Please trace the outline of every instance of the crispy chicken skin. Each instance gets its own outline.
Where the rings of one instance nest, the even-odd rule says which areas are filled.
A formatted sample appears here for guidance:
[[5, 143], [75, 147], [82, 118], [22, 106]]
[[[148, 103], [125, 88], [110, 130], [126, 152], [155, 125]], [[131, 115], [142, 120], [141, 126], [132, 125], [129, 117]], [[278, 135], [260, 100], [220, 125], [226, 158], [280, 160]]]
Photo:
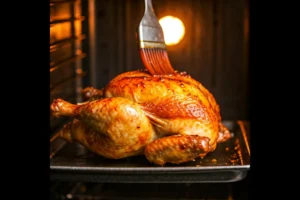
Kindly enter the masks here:
[[154, 140], [155, 133], [149, 119], [146, 116], [140, 106], [136, 103], [124, 98], [118, 97], [97, 100], [78, 106], [79, 105], [74, 105], [60, 99], [55, 100], [52, 105], [52, 110], [57, 110], [52, 114], [57, 115], [72, 116], [79, 120], [74, 120], [68, 124], [61, 130], [60, 135], [61, 136], [69, 141], [75, 140], [82, 144], [92, 151], [105, 157], [114, 159], [118, 159], [140, 154], [143, 153], [144, 146]]
[[80, 143], [99, 155], [113, 159], [117, 159], [144, 154], [149, 161], [158, 165], [164, 165], [168, 163], [178, 164], [190, 161], [198, 157], [203, 157], [208, 153], [216, 149], [217, 143], [224, 142], [231, 137], [230, 132], [221, 122], [220, 109], [213, 96], [205, 87], [184, 72], [168, 75], [150, 75], [147, 70], [137, 70], [123, 73], [114, 78], [106, 87], [101, 90], [91, 87], [83, 89], [83, 96], [91, 100], [75, 105], [60, 99], [55, 99], [51, 105], [51, 111], [54, 116], [68, 116], [76, 118], [64, 127], [60, 132], [60, 136], [70, 142], [74, 140]]

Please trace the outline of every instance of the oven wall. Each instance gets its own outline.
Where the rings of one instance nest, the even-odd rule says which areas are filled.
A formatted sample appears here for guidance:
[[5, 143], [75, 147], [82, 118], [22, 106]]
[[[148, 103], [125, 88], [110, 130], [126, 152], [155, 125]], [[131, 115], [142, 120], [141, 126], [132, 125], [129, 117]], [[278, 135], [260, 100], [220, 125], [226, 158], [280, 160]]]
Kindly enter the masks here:
[[[168, 47], [168, 53], [171, 62], [175, 69], [186, 71], [199, 81], [211, 91], [217, 100], [220, 106], [223, 119], [248, 119], [248, 29], [248, 1], [230, 0], [152, 0], [154, 9], [158, 18], [168, 15], [172, 15], [180, 18], [186, 26], [186, 34], [182, 42], [175, 46]], [[88, 39], [83, 41], [83, 50], [89, 55], [88, 58], [83, 60], [83, 68], [89, 68], [90, 73], [84, 80], [84, 86], [91, 85], [100, 88], [109, 82], [114, 76], [125, 71], [138, 69], [143, 67], [137, 48], [136, 35], [136, 29], [143, 15], [144, 9], [144, 0], [82, 0], [82, 14], [88, 18], [82, 24], [84, 34], [88, 35]]]
[[[81, 25], [85, 18], [81, 12], [81, 0], [51, 0], [50, 3], [50, 102], [57, 98], [61, 98], [72, 103], [81, 102], [81, 97], [80, 92], [82, 84], [82, 79], [89, 71], [82, 71], [82, 59], [86, 57], [86, 53], [82, 51], [81, 45], [86, 36], [82, 32]], [[68, 118], [58, 118], [51, 116], [50, 119], [50, 133], [54, 132], [60, 128]]]

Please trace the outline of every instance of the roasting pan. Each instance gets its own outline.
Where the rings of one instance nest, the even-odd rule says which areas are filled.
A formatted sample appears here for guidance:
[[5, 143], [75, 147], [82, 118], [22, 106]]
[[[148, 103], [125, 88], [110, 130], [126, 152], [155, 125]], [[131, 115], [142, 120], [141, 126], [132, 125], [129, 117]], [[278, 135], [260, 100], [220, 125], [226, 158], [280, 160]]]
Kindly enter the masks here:
[[194, 161], [178, 165], [170, 164], [163, 166], [156, 166], [148, 162], [144, 156], [139, 156], [118, 160], [114, 160], [106, 159], [91, 152], [81, 145], [77, 143], [68, 144], [61, 139], [57, 139], [50, 143], [50, 180], [69, 181], [98, 182], [141, 183], [206, 183], [229, 182], [234, 182], [239, 181], [246, 177], [247, 173], [250, 168], [250, 123], [246, 121], [237, 120], [239, 121], [223, 121], [225, 125], [229, 128], [233, 138], [226, 142], [218, 145], [215, 151], [208, 154], [203, 159], [199, 158]]

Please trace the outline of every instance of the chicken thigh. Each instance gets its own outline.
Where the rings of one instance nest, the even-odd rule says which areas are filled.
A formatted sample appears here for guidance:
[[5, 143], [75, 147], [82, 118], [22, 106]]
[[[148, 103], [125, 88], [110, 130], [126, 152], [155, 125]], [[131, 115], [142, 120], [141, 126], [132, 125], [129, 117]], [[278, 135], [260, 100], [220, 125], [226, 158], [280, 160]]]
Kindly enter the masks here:
[[183, 72], [170, 75], [152, 75], [146, 70], [139, 70], [124, 73], [117, 76], [104, 88], [100, 90], [90, 87], [84, 89], [84, 96], [91, 100], [75, 105], [61, 99], [55, 99], [51, 105], [51, 111], [54, 116], [67, 116], [74, 117], [73, 121], [66, 124], [59, 134], [63, 138], [69, 142], [76, 141], [80, 143], [97, 154], [112, 159], [118, 159], [138, 155], [145, 155], [149, 161], [158, 165], [164, 165], [168, 163], [178, 164], [190, 161], [198, 157], [203, 157], [208, 153], [214, 151], [218, 143], [228, 140], [231, 136], [229, 131], [221, 122], [220, 109], [211, 93], [202, 85], [186, 73]]

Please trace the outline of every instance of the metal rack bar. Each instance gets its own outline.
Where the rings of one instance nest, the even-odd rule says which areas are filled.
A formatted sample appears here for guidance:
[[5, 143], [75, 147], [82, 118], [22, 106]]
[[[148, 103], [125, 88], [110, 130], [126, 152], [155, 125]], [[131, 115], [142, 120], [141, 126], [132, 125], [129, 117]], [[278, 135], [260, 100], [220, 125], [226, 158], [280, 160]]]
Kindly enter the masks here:
[[50, 73], [67, 64], [71, 62], [73, 62], [79, 59], [85, 58], [86, 56], [86, 54], [85, 53], [81, 53], [79, 54], [78, 54], [74, 56], [68, 58], [57, 63], [50, 63]]
[[79, 35], [81, 36], [73, 37], [72, 37], [64, 39], [54, 42], [51, 44], [50, 45], [50, 52], [52, 52], [57, 48], [60, 46], [62, 46], [71, 42], [80, 41], [85, 39], [87, 37], [84, 35]]
[[[51, 127], [50, 131], [51, 131], [50, 135], [52, 135], [51, 138], [53, 139], [50, 139], [50, 142], [55, 140], [56, 139], [58, 135], [56, 135], [57, 132], [63, 128], [63, 126], [70, 120], [66, 117], [63, 117], [65, 118], [60, 119], [56, 124]], [[54, 117], [51, 116], [51, 121], [52, 121]]]
[[50, 143], [54, 142], [59, 136], [59, 132], [58, 132], [54, 134], [55, 135], [50, 138]]
[[74, 87], [71, 88], [70, 86], [69, 88], [65, 89], [67, 88], [63, 88], [60, 90], [53, 90], [50, 94], [50, 98], [54, 99], [59, 97], [60, 98], [61, 98], [65, 99], [70, 98], [71, 95], [75, 95], [73, 94], [74, 92]]
[[50, 1], [50, 6], [53, 6], [57, 4], [70, 3], [74, 3], [78, 0], [59, 0], [55, 1]]
[[[54, 157], [52, 156], [55, 156], [67, 143], [66, 141], [62, 140], [58, 142], [56, 142], [56, 146], [53, 148], [53, 146], [52, 146], [50, 154], [50, 159]], [[58, 133], [56, 133], [53, 138], [55, 139], [50, 143], [54, 143], [54, 141], [57, 141], [58, 137], [59, 139], [58, 135], [59, 137]], [[54, 138], [55, 137], [57, 138]]]
[[60, 85], [65, 83], [74, 79], [83, 77], [86, 73], [84, 72], [80, 72], [78, 73], [78, 72], [76, 73], [70, 77], [67, 78], [62, 80], [63, 81], [60, 81], [54, 85], [50, 85], [50, 92], [51, 92], [55, 89]]
[[78, 18], [73, 18], [73, 17], [65, 19], [54, 20], [50, 20], [50, 26], [52, 26], [56, 24], [67, 22], [81, 20], [79, 21], [83, 21], [85, 18], [86, 17], [82, 16]]

